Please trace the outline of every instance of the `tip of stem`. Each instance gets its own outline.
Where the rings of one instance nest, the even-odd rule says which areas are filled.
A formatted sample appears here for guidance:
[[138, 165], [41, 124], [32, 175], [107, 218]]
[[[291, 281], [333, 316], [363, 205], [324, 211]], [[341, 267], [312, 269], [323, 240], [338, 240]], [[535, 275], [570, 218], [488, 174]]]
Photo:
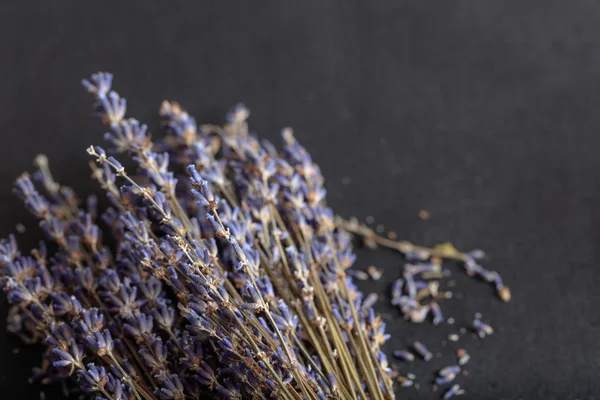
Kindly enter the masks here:
[[509, 302], [511, 299], [511, 293], [509, 288], [505, 286], [504, 286], [498, 290], [498, 295], [502, 301], [507, 302]]

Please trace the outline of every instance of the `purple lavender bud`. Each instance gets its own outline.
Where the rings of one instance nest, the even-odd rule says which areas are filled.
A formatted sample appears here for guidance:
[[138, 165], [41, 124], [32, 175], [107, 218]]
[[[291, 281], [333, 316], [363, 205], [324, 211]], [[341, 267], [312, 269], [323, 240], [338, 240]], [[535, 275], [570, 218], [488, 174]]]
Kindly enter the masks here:
[[444, 318], [440, 307], [439, 304], [434, 302], [435, 303], [431, 303], [431, 312], [433, 316], [433, 323], [434, 325], [438, 325], [444, 321]]
[[413, 346], [416, 352], [426, 361], [430, 361], [433, 357], [432, 353], [421, 343], [417, 341], [413, 343]]
[[399, 382], [401, 387], [410, 387], [414, 385], [414, 381], [413, 380], [408, 378], [409, 377], [398, 377], [397, 379]]
[[472, 325], [473, 329], [477, 335], [481, 338], [483, 338], [489, 335], [492, 335], [494, 331], [492, 327], [489, 325], [481, 321], [481, 320], [477, 318], [473, 321]]
[[414, 323], [421, 323], [423, 322], [430, 311], [430, 307], [429, 305], [421, 306], [419, 304], [419, 306], [411, 310], [408, 314], [408, 318]]
[[257, 292], [252, 284], [248, 279], [246, 282], [246, 289], [252, 300], [256, 303], [260, 303], [261, 301], [261, 297]]
[[184, 399], [184, 388], [182, 383], [177, 375], [171, 375], [161, 380], [161, 388], [157, 390], [158, 394], [161, 399]]
[[237, 272], [239, 272], [243, 271], [245, 264], [243, 262], [239, 262], [234, 266], [234, 270]]
[[363, 281], [370, 279], [368, 273], [365, 272], [360, 270], [350, 270], [346, 272], [348, 273], [348, 275], [358, 280]]
[[411, 298], [407, 296], [402, 296], [398, 298], [397, 298], [395, 302], [395, 306], [396, 305], [403, 308], [405, 307], [410, 310], [418, 308], [421, 305], [413, 298]]
[[447, 373], [449, 374], [442, 375], [435, 378], [435, 384], [441, 386], [446, 385], [450, 383], [455, 379], [457, 375], [453, 373]]
[[313, 306], [311, 302], [306, 299], [304, 301], [304, 307], [306, 314], [307, 317], [309, 321], [315, 321], [317, 318], [317, 312]]
[[171, 329], [174, 323], [175, 316], [173, 308], [169, 307], [168, 308], [165, 304], [160, 304], [157, 308], [152, 309], [152, 314], [154, 318], [160, 326], [166, 329]]
[[250, 112], [246, 106], [242, 103], [238, 103], [226, 116], [226, 121], [231, 124], [236, 123], [241, 123], [248, 118]]
[[8, 293], [7, 297], [10, 304], [14, 304], [23, 303], [28, 304], [36, 298], [25, 288], [20, 286], [12, 279], [14, 278], [9, 278], [6, 285], [6, 289], [8, 289]]
[[100, 158], [100, 159], [105, 160], [107, 159], [105, 150], [102, 147], [98, 146], [94, 146], [93, 149], [95, 152]]
[[102, 287], [111, 292], [115, 293], [119, 291], [122, 284], [118, 275], [116, 271], [112, 270], [107, 270], [102, 278], [100, 283]]
[[441, 368], [438, 373], [441, 376], [452, 374], [456, 375], [456, 374], [460, 373], [460, 366], [458, 365], [451, 365], [453, 366], [449, 366]]
[[393, 353], [394, 357], [404, 361], [408, 361], [410, 362], [414, 360], [414, 355], [408, 351], [404, 350], [394, 350]]
[[234, 236], [232, 235], [230, 236], [229, 237], [229, 241], [239, 261], [244, 263], [247, 262], [247, 258], [245, 253]]
[[197, 200], [197, 204], [203, 207], [210, 207], [210, 203], [209, 202], [203, 194], [199, 191], [193, 188], [190, 192], [195, 199]]
[[492, 281], [495, 286], [496, 290], [501, 290], [504, 286], [503, 280], [502, 278], [497, 272], [493, 271], [494, 275]]
[[216, 221], [215, 217], [211, 214], [207, 214], [207, 216], [206, 217], [213, 229], [217, 237], [225, 237], [226, 235], [225, 231], [224, 231], [222, 226]]
[[363, 311], [366, 310], [372, 309], [373, 305], [374, 306], [378, 299], [378, 295], [375, 293], [371, 293], [363, 300], [361, 308]]
[[74, 369], [80, 365], [83, 358], [83, 349], [79, 346], [76, 345], [74, 341], [71, 341], [69, 352], [62, 350], [58, 348], [53, 348], [52, 352], [58, 359], [52, 364], [58, 368], [60, 367], [69, 368], [71, 372], [69, 373], [73, 373]]
[[498, 276], [498, 274], [494, 271], [487, 270], [482, 268], [478, 273], [478, 274], [481, 278], [482, 279], [487, 282], [494, 282], [495, 280]]
[[20, 197], [24, 199], [37, 193], [37, 192], [28, 174], [22, 174], [15, 182], [15, 191]]
[[188, 171], [190, 175], [190, 180], [193, 186], [199, 190], [192, 189], [192, 195], [198, 200], [198, 204], [206, 207], [215, 208], [217, 203], [214, 195], [210, 189], [207, 181], [202, 179], [200, 175], [197, 171], [194, 165], [188, 165]]
[[126, 101], [124, 98], [120, 98], [118, 94], [114, 91], [110, 91], [106, 96], [102, 93], [98, 93], [99, 101], [99, 106], [97, 109], [97, 113], [107, 120], [112, 123], [118, 123], [122, 121], [125, 115], [126, 111]]
[[463, 365], [467, 364], [470, 359], [470, 355], [468, 354], [466, 350], [461, 348], [456, 351], [456, 353], [458, 361], [458, 365], [462, 366]]
[[200, 190], [202, 194], [203, 194], [210, 204], [212, 204], [216, 203], [215, 197], [210, 188], [207, 181], [203, 180], [201, 181], [200, 182]]
[[444, 393], [443, 398], [445, 400], [449, 399], [456, 396], [464, 394], [466, 392], [457, 384], [455, 384]]
[[67, 293], [63, 292], [53, 292], [49, 294], [52, 299], [54, 312], [57, 316], [62, 316], [68, 313], [72, 312], [73, 308], [71, 298]]
[[89, 346], [100, 356], [111, 354], [114, 347], [114, 343], [111, 336], [110, 332], [106, 328], [103, 332], [95, 331], [89, 336], [85, 338]]
[[108, 156], [108, 161], [113, 164], [113, 166], [116, 170], [118, 173], [122, 173], [124, 171], [124, 167], [122, 165], [117, 159], [112, 156], [110, 156], [109, 158]]
[[468, 258], [463, 265], [464, 268], [466, 273], [471, 276], [481, 274], [484, 269], [472, 258]]
[[393, 300], [399, 298], [402, 294], [402, 289], [404, 284], [404, 280], [402, 279], [398, 279], [393, 282], [392, 287], [392, 298]]
[[408, 295], [411, 299], [416, 297], [417, 289], [415, 282], [412, 275], [405, 272], [404, 276], [404, 280], [408, 290]]
[[113, 76], [112, 74], [105, 72], [99, 72], [91, 75], [90, 80], [84, 79], [81, 82], [82, 84], [88, 92], [93, 93], [97, 95], [105, 94], [109, 92], [111, 88]]
[[187, 167], [188, 172], [190, 176], [190, 179], [193, 185], [197, 186], [201, 185], [200, 184], [203, 180], [201, 176], [197, 171], [195, 165], [191, 164]]
[[153, 317], [145, 314], [140, 314], [134, 319], [133, 319], [131, 324], [126, 323], [124, 326], [126, 332], [135, 337], [138, 338], [151, 334], [153, 329]]
[[81, 320], [79, 321], [79, 325], [81, 329], [86, 335], [90, 335], [94, 332], [97, 332], [102, 330], [104, 326], [104, 315], [100, 314], [97, 308], [90, 309], [84, 310], [81, 313]]
[[89, 392], [96, 391], [104, 387], [104, 386], [108, 381], [108, 375], [103, 367], [96, 367], [96, 365], [92, 363], [87, 365], [87, 369], [81, 370], [80, 369], [79, 374], [83, 379], [84, 384], [83, 388]]
[[214, 371], [211, 367], [206, 361], [201, 361], [201, 368], [198, 369], [197, 374], [197, 379], [203, 384], [207, 386], [212, 385], [216, 383], [216, 377]]

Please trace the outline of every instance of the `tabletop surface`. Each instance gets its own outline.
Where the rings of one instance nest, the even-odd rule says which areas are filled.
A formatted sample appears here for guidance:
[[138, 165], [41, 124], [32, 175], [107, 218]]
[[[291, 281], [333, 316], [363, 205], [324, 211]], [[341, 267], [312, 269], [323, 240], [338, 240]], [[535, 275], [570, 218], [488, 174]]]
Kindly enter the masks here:
[[[227, 109], [241, 100], [251, 109], [250, 127], [260, 135], [277, 141], [280, 129], [290, 125], [321, 167], [326, 178], [329, 204], [341, 215], [373, 220], [373, 226], [395, 231], [398, 236], [427, 246], [450, 240], [459, 249], [483, 248], [488, 255], [484, 265], [501, 273], [512, 290], [512, 301], [504, 305], [489, 286], [466, 277], [458, 265], [448, 264], [457, 283], [456, 296], [444, 304], [445, 313], [456, 320], [454, 325], [409, 324], [389, 304], [389, 284], [400, 275], [403, 259], [389, 250], [359, 251], [358, 269], [374, 264], [385, 269], [382, 280], [360, 283], [363, 290], [382, 294], [376, 308], [385, 314], [391, 334], [388, 351], [401, 348], [418, 339], [443, 357], [399, 367], [402, 372], [415, 372], [420, 389], [398, 389], [400, 399], [439, 398], [430, 386], [433, 370], [453, 360], [452, 349], [460, 345], [471, 352], [468, 376], [459, 378], [468, 399], [600, 399], [600, 270], [600, 24], [600, 3], [595, 1], [444, 2], [420, 1], [335, 2], [323, 1], [200, 5], [189, 2], [103, 2], [97, 3], [32, 1], [4, 6], [0, 15], [0, 205], [0, 234], [5, 237], [20, 222], [29, 229], [18, 240], [28, 246], [41, 238], [35, 223], [11, 192], [13, 178], [30, 167], [36, 154], [47, 153], [57, 178], [83, 195], [101, 192], [89, 178], [85, 147], [102, 143], [102, 128], [90, 117], [91, 105], [78, 81], [99, 69], [115, 73], [115, 87], [129, 102], [130, 115], [149, 124], [159, 135], [157, 109], [164, 98], [180, 101], [200, 122], [220, 123]], [[7, 332], [0, 326], [0, 388], [24, 399], [36, 398], [43, 386], [26, 384], [29, 372], [39, 360], [38, 349], [25, 346]], [[471, 319], [479, 311], [497, 332], [483, 340], [464, 333], [457, 344], [440, 342]], [[423, 220], [418, 211], [427, 209], [431, 218]], [[3, 299], [0, 316], [3, 322], [7, 309]], [[55, 389], [48, 398], [60, 398]]]

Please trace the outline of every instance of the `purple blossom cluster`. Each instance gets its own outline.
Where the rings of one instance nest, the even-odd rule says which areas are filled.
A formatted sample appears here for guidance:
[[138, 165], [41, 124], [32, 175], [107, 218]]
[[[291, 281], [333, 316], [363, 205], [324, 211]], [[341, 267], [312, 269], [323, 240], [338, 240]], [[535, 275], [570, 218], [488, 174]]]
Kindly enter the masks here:
[[[321, 171], [289, 129], [283, 130], [283, 150], [249, 132], [247, 121], [250, 111], [240, 104], [228, 114], [225, 126], [199, 125], [179, 104], [165, 101], [160, 110], [166, 135], [154, 143], [145, 125], [126, 115], [126, 101], [112, 90], [112, 75], [98, 72], [82, 84], [96, 98], [94, 112], [108, 128], [105, 138], [112, 148], [90, 147], [92, 175], [109, 196], [110, 208], [99, 215], [94, 197], [82, 203], [72, 190], [55, 182], [45, 157], [37, 157], [38, 171], [32, 175], [24, 174], [16, 181], [16, 192], [39, 221], [49, 246], [43, 243], [29, 255], [20, 252], [13, 236], [0, 243], [0, 275], [10, 303], [9, 328], [28, 342], [46, 344], [42, 365], [35, 370], [35, 377], [43, 382], [69, 381], [71, 390], [99, 399], [198, 399], [209, 396], [230, 399], [393, 399], [391, 370], [381, 347], [387, 339], [384, 322], [371, 308], [375, 299], [363, 296], [346, 273], [355, 260], [348, 234], [336, 226], [332, 210], [325, 205], [326, 192]], [[136, 171], [130, 174], [117, 158], [127, 156]]]

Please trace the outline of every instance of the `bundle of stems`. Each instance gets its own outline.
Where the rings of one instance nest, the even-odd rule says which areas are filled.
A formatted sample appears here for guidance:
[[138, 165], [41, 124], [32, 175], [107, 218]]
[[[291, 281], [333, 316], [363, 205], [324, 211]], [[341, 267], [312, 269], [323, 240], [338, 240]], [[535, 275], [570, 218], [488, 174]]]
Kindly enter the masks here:
[[[29, 255], [20, 252], [13, 236], [0, 243], [0, 274], [11, 305], [8, 328], [28, 342], [45, 344], [44, 360], [33, 376], [43, 382], [68, 382], [70, 389], [98, 399], [199, 399], [213, 396], [226, 399], [394, 399], [390, 368], [381, 347], [388, 338], [382, 319], [375, 314], [346, 272], [355, 260], [348, 234], [336, 225], [333, 212], [326, 206], [323, 176], [307, 151], [297, 142], [290, 129], [284, 129], [282, 150], [250, 133], [247, 123], [249, 111], [241, 104], [228, 114], [225, 126], [199, 125], [178, 103], [164, 101], [160, 110], [166, 135], [154, 143], [144, 124], [126, 116], [126, 101], [111, 89], [112, 75], [98, 72], [82, 84], [96, 99], [94, 112], [108, 128], [105, 138], [112, 148], [107, 152], [100, 147], [90, 147], [92, 176], [106, 192], [111, 206], [99, 216], [94, 196], [81, 203], [73, 191], [55, 181], [44, 156], [36, 157], [37, 172], [18, 177], [15, 190], [38, 220], [50, 247], [42, 243]], [[135, 166], [130, 173], [116, 158], [128, 157]]]

